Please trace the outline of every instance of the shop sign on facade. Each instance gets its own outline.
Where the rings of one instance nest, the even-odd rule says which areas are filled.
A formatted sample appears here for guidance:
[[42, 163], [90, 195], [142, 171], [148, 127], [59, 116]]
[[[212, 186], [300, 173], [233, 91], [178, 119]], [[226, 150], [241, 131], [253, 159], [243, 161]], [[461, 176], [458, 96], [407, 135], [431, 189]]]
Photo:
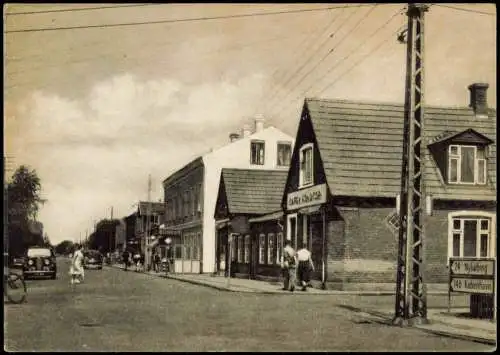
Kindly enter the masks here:
[[322, 204], [326, 202], [326, 192], [327, 194], [326, 184], [321, 184], [290, 193], [287, 196], [287, 210], [294, 210], [306, 207]]

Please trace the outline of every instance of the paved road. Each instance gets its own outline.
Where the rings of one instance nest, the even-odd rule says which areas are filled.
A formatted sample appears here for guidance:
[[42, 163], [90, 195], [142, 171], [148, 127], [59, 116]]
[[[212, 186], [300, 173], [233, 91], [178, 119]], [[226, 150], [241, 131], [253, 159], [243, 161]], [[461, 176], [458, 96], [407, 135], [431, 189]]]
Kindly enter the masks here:
[[21, 305], [5, 305], [5, 349], [11, 351], [349, 351], [412, 351], [482, 351], [492, 349], [486, 345], [431, 335], [415, 329], [404, 329], [373, 323], [365, 323], [357, 314], [339, 306], [332, 296], [296, 297], [287, 295], [263, 295], [230, 293], [199, 286], [111, 268], [86, 272], [86, 282], [72, 291], [67, 273], [68, 261], [61, 258], [59, 279], [30, 281], [28, 303]]

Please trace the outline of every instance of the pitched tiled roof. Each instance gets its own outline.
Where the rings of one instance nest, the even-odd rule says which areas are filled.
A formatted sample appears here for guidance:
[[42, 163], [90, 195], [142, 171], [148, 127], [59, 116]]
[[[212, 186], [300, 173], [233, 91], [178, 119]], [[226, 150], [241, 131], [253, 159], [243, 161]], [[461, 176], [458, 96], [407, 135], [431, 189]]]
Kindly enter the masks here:
[[232, 214], [265, 214], [281, 210], [281, 202], [286, 181], [287, 175], [287, 171], [270, 170], [229, 169], [223, 168], [221, 175], [221, 179], [224, 183], [229, 211]]
[[[329, 187], [333, 195], [342, 195], [366, 197], [395, 197], [400, 191], [404, 106], [399, 104], [375, 103], [339, 100], [305, 99], [318, 144]], [[489, 117], [475, 116], [471, 108], [425, 107], [425, 117], [423, 138], [426, 192], [436, 198], [451, 199], [463, 199], [496, 200], [496, 111], [491, 109]], [[444, 133], [452, 135], [470, 128], [491, 139], [495, 142], [490, 146], [488, 164], [488, 183], [487, 187], [445, 185], [427, 146], [435, 137]]]
[[[165, 213], [165, 204], [162, 202], [151, 202], [151, 212], [154, 214], [158, 214], [160, 215]], [[146, 201], [140, 201], [139, 204], [139, 214], [147, 214], [148, 212], [148, 202]]]

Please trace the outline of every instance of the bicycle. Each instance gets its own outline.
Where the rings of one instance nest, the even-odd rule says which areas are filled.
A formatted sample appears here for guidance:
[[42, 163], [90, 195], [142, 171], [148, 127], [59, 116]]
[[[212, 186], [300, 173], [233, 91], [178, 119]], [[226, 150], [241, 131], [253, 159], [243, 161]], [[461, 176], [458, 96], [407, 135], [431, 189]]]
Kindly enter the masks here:
[[18, 304], [25, 302], [27, 295], [27, 291], [26, 284], [22, 275], [17, 274], [9, 271], [6, 275], [4, 272], [4, 294], [11, 303]]

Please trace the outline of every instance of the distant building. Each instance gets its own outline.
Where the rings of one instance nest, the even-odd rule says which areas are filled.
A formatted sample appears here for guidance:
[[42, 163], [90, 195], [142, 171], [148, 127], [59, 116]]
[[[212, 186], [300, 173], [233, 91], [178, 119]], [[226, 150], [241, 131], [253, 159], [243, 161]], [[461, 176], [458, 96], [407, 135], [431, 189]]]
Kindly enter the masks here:
[[115, 243], [114, 250], [123, 251], [126, 245], [126, 225], [125, 218], [123, 218], [118, 220], [118, 223], [115, 228], [116, 228], [115, 233]]
[[240, 135], [234, 133], [230, 135], [230, 143], [195, 159], [165, 179], [163, 183], [165, 200], [167, 204], [166, 219], [166, 233], [172, 238], [175, 257], [175, 271], [189, 273], [211, 273], [215, 271], [216, 253], [216, 238], [214, 213], [221, 172], [222, 168], [237, 168], [261, 170], [275, 169], [284, 171], [288, 170], [293, 143], [293, 138], [273, 127], [264, 128], [264, 120], [256, 117], [254, 133], [246, 125]]
[[[130, 249], [136, 250], [144, 253], [146, 249], [146, 242], [145, 238], [146, 234], [146, 228], [149, 226], [149, 235], [151, 236], [151, 231], [159, 226], [162, 222], [165, 215], [165, 202], [153, 202], [149, 203], [145, 201], [140, 201], [137, 205], [137, 210], [120, 220], [120, 224], [116, 226], [117, 235], [116, 242], [117, 248], [123, 250], [128, 247]], [[149, 225], [148, 224], [148, 215], [149, 217]]]
[[[404, 106], [399, 104], [374, 103], [343, 100], [305, 99], [282, 202], [286, 217], [285, 230], [294, 247], [302, 240], [310, 248], [316, 267], [315, 279], [336, 288], [348, 288], [350, 284], [386, 283], [395, 284], [399, 220], [397, 207], [400, 191]], [[487, 84], [470, 85], [471, 99], [469, 107], [443, 107], [425, 106], [425, 120], [422, 134], [423, 176], [426, 204], [425, 223], [425, 271], [428, 283], [448, 283], [448, 263], [450, 257], [496, 257], [496, 110], [488, 108], [486, 100]]]

